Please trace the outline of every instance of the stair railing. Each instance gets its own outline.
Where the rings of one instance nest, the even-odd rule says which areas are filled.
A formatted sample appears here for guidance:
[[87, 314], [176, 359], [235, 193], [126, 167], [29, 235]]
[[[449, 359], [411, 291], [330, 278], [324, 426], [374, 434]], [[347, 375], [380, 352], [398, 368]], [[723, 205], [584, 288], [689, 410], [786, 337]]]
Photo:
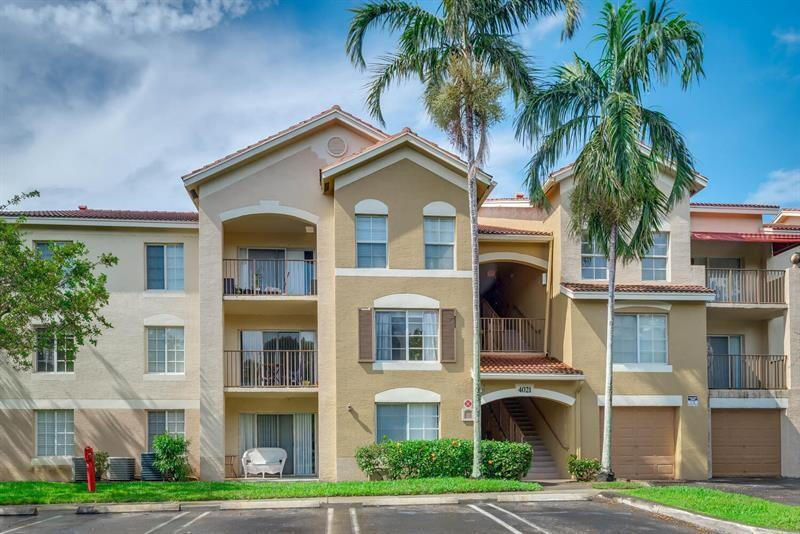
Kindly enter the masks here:
[[493, 418], [496, 425], [502, 434], [505, 441], [508, 441], [508, 438], [502, 425], [498, 419], [490, 402], [487, 406], [489, 409], [489, 411]]
[[535, 403], [533, 398], [528, 397], [529, 401], [533, 407], [538, 413], [551, 433], [554, 437], [563, 450], [568, 451], [569, 449], [561, 440], [552, 427], [547, 419], [544, 414]]

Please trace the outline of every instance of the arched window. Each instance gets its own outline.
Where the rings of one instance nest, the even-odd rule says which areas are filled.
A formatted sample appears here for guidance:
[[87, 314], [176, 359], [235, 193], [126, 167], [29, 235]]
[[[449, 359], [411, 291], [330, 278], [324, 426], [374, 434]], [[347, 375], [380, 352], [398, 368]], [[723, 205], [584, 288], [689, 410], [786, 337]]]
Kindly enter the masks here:
[[365, 199], [360, 201], [355, 205], [356, 237], [356, 268], [387, 268], [387, 251], [388, 231], [387, 227], [388, 207], [385, 203], [374, 199]]

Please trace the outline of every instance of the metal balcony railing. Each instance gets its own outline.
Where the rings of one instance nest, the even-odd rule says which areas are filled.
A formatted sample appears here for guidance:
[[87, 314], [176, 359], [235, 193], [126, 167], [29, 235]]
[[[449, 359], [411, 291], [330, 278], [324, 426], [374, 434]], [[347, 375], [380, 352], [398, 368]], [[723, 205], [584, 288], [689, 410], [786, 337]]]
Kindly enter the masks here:
[[755, 355], [749, 354], [747, 355], [708, 355], [708, 389], [786, 389], [786, 355]]
[[234, 350], [224, 352], [224, 387], [279, 388], [291, 388], [314, 387], [318, 385], [317, 350], [272, 350], [260, 351]]
[[285, 260], [281, 259], [269, 260], [234, 259], [223, 259], [223, 295], [297, 296], [317, 295], [316, 267], [315, 260]]
[[727, 303], [763, 304], [785, 304], [784, 281], [786, 272], [782, 270], [741, 269], [706, 269], [706, 286], [715, 291], [716, 295], [715, 301]]
[[520, 353], [531, 352], [541, 352], [543, 347], [544, 319], [516, 318], [488, 317], [481, 317], [481, 352], [516, 352]]

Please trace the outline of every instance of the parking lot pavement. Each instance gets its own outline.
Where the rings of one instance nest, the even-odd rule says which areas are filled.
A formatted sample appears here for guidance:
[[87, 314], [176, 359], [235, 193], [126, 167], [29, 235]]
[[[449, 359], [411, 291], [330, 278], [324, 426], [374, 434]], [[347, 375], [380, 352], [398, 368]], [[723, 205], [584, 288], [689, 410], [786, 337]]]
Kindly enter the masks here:
[[254, 531], [276, 533], [368, 534], [384, 532], [416, 534], [456, 533], [463, 534], [491, 532], [501, 534], [540, 534], [604, 532], [630, 533], [639, 532], [695, 532], [688, 527], [621, 505], [584, 501], [569, 502], [503, 503], [483, 502], [449, 505], [379, 507], [335, 506], [312, 509], [285, 509], [230, 511], [195, 509], [178, 512], [138, 513], [121, 513], [82, 515], [66, 512], [42, 512], [39, 516], [19, 517], [0, 517], [0, 534], [48, 533], [185, 534], [237, 533]]

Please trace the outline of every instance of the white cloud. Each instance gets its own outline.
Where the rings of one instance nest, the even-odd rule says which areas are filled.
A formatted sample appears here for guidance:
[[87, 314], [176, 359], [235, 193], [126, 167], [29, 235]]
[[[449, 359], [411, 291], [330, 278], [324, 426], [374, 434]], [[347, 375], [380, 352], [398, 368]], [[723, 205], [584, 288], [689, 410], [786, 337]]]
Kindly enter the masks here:
[[758, 189], [747, 198], [747, 202], [769, 204], [775, 204], [785, 206], [791, 206], [800, 205], [800, 168], [794, 169], [782, 169], [770, 172], [766, 181], [760, 183]]
[[532, 25], [525, 28], [520, 32], [519, 37], [521, 45], [525, 48], [529, 48], [536, 43], [543, 40], [551, 34], [554, 30], [563, 28], [565, 17], [564, 13], [563, 12], [545, 17], [537, 21]]
[[800, 45], [800, 31], [793, 29], [787, 30], [774, 30], [773, 35], [780, 43], [785, 44], [790, 46], [795, 45]]

